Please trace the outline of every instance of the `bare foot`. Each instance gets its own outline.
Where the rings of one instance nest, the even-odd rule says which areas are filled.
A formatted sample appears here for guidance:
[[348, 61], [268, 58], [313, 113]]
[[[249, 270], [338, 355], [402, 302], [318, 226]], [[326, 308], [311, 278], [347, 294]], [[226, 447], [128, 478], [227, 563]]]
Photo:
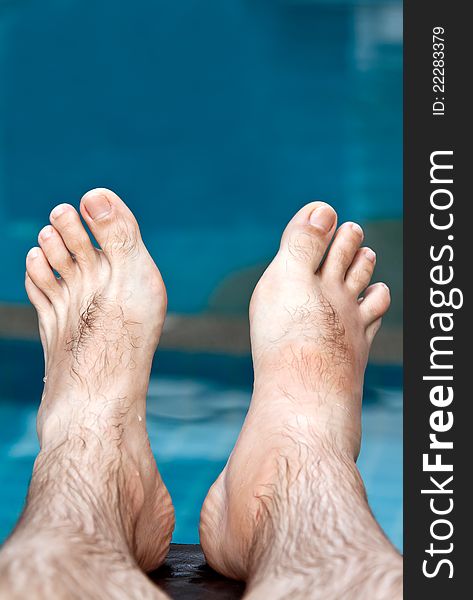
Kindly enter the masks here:
[[[42, 510], [45, 524], [52, 523], [56, 529], [73, 527], [104, 539], [111, 535], [120, 536], [142, 568], [148, 570], [158, 567], [166, 555], [175, 523], [171, 500], [158, 472], [150, 447], [146, 427], [146, 395], [152, 359], [159, 340], [166, 312], [166, 291], [160, 274], [142, 241], [137, 223], [132, 213], [119, 197], [109, 190], [97, 189], [89, 192], [81, 199], [81, 213], [102, 250], [93, 246], [76, 210], [69, 204], [58, 205], [50, 215], [51, 224], [42, 229], [39, 235], [40, 248], [33, 248], [27, 255], [26, 290], [37, 311], [42, 343], [44, 348], [46, 381], [37, 423], [41, 452], [36, 460], [29, 497], [47, 499]], [[22, 522], [28, 521], [28, 515], [39, 511], [29, 503]], [[53, 269], [61, 276], [57, 279]]]
[[[326, 598], [358, 598], [361, 590], [346, 573], [361, 569], [362, 557], [382, 554], [380, 550], [396, 554], [376, 524], [368, 508], [362, 482], [355, 466], [361, 439], [360, 419], [363, 379], [371, 344], [390, 302], [388, 289], [383, 283], [368, 287], [375, 265], [375, 254], [369, 248], [360, 248], [364, 233], [356, 223], [346, 223], [338, 229], [328, 254], [323, 259], [336, 228], [336, 212], [326, 204], [317, 202], [306, 206], [295, 215], [284, 232], [279, 252], [258, 283], [250, 305], [251, 340], [255, 374], [254, 393], [246, 420], [227, 465], [209, 492], [201, 513], [201, 542], [209, 565], [227, 576], [248, 581], [251, 589], [259, 589], [261, 597], [313, 597], [316, 591]], [[267, 586], [278, 580], [282, 582], [279, 591]]]

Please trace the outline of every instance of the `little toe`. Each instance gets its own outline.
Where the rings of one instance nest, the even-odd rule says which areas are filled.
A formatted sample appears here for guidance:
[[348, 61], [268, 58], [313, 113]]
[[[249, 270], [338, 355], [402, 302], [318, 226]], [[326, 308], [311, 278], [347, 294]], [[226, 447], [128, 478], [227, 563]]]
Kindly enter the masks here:
[[137, 222], [133, 214], [123, 201], [113, 192], [104, 188], [97, 188], [86, 193], [81, 200], [81, 213], [107, 258], [112, 261], [116, 259], [122, 261], [124, 257], [136, 256], [143, 246]]
[[367, 327], [366, 332], [369, 342], [371, 343], [379, 330], [381, 328], [382, 322], [382, 318], [380, 317], [372, 323]]
[[389, 308], [390, 302], [390, 292], [388, 287], [383, 283], [376, 283], [367, 288], [363, 298], [360, 302], [359, 307], [365, 322], [366, 327], [368, 327], [383, 316]]
[[338, 230], [324, 262], [321, 272], [324, 277], [337, 279], [343, 281], [348, 270], [362, 241], [364, 236], [362, 228], [356, 223], [346, 222]]
[[27, 272], [25, 275], [25, 288], [29, 299], [31, 303], [39, 313], [43, 313], [52, 308], [52, 306], [48, 298], [33, 282]]
[[336, 226], [337, 216], [335, 210], [328, 204], [321, 202], [314, 202], [307, 205], [298, 212], [289, 223], [284, 231], [278, 256], [284, 258], [291, 269], [314, 272], [318, 269], [332, 237]]
[[50, 222], [58, 232], [62, 238], [66, 247], [74, 257], [79, 267], [85, 266], [88, 267], [95, 262], [97, 258], [95, 249], [82, 223], [79, 215], [73, 206], [66, 204], [60, 204], [51, 211], [50, 218]]
[[346, 274], [345, 282], [350, 291], [357, 297], [370, 283], [376, 263], [376, 255], [374, 251], [369, 248], [360, 248], [357, 252], [353, 261]]
[[29, 277], [34, 284], [51, 302], [60, 296], [61, 292], [61, 285], [55, 276], [47, 259], [42, 249], [37, 247], [34, 247], [27, 253], [26, 262], [27, 273]]
[[49, 225], [41, 230], [38, 236], [38, 242], [52, 268], [57, 271], [66, 282], [74, 275], [76, 268], [74, 261], [62, 238], [53, 226]]

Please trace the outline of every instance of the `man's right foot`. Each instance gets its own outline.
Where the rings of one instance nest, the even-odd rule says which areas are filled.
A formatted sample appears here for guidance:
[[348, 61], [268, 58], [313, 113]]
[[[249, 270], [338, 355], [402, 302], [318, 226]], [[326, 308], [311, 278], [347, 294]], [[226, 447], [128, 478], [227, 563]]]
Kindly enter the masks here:
[[171, 500], [157, 469], [149, 443], [146, 427], [146, 395], [153, 356], [160, 337], [166, 310], [166, 292], [162, 278], [142, 240], [136, 219], [121, 199], [108, 189], [96, 189], [87, 193], [81, 200], [81, 214], [102, 249], [94, 248], [75, 208], [65, 203], [51, 211], [50, 224], [40, 231], [39, 246], [29, 251], [26, 262], [26, 287], [29, 298], [37, 310], [45, 360], [45, 386], [37, 422], [41, 451], [36, 461], [26, 511], [20, 524], [31, 537], [30, 518], [36, 526], [58, 536], [65, 530], [69, 536], [85, 535], [97, 550], [102, 543], [109, 548], [120, 545], [128, 548], [142, 569], [153, 570], [163, 561], [168, 549], [174, 524], [174, 513]]
[[369, 285], [375, 265], [375, 253], [367, 248], [360, 248], [364, 233], [356, 223], [345, 223], [339, 229], [327, 254], [327, 249], [336, 229], [336, 213], [329, 205], [317, 202], [306, 206], [295, 215], [284, 232], [279, 252], [258, 283], [250, 305], [251, 337], [255, 376], [254, 393], [245, 423], [226, 467], [210, 490], [202, 509], [200, 533], [202, 546], [209, 564], [218, 571], [230, 577], [246, 580], [257, 597], [288, 598], [359, 598], [367, 588], [371, 590], [370, 598], [397, 598], [399, 594], [399, 556], [379, 528], [369, 510], [362, 482], [355, 465], [361, 438], [360, 420], [363, 379], [371, 344], [390, 302], [388, 288], [383, 284]]

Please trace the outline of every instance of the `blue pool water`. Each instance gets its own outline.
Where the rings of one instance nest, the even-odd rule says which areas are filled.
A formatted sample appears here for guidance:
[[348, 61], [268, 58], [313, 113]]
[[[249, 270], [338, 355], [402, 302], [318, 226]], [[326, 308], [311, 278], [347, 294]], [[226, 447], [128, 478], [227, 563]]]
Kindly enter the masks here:
[[168, 287], [170, 311], [190, 313], [207, 309], [212, 292], [228, 274], [268, 260], [274, 253], [282, 229], [297, 209], [310, 200], [323, 199], [334, 204], [342, 220], [401, 219], [402, 213], [402, 3], [398, 0], [220, 0], [173, 2], [142, 0], [133, 3], [104, 0], [96, 2], [44, 0], [40, 2], [0, 2], [0, 216], [0, 252], [10, 258], [0, 262], [0, 281], [10, 282], [0, 290], [1, 301], [26, 301], [23, 288], [24, 257], [57, 202], [77, 203], [87, 188], [109, 186], [125, 198], [137, 215], [149, 250], [158, 262]]
[[[151, 380], [148, 399], [148, 426], [151, 443], [164, 479], [171, 493], [176, 510], [175, 542], [193, 543], [198, 541], [198, 522], [200, 509], [208, 489], [224, 465], [240, 430], [251, 395], [251, 367], [249, 358], [232, 358], [168, 353], [158, 354], [157, 369]], [[7, 536], [21, 511], [34, 459], [38, 449], [35, 426], [36, 413], [41, 389], [41, 355], [38, 345], [0, 343], [0, 354], [10, 369], [11, 381], [2, 380], [2, 388], [9, 392], [0, 402], [0, 541]], [[402, 548], [402, 403], [399, 370], [372, 368], [367, 373], [363, 416], [364, 436], [359, 466], [365, 479], [369, 500], [375, 515], [394, 544]], [[22, 368], [15, 359], [19, 351], [27, 361], [30, 376], [19, 385], [13, 384]]]

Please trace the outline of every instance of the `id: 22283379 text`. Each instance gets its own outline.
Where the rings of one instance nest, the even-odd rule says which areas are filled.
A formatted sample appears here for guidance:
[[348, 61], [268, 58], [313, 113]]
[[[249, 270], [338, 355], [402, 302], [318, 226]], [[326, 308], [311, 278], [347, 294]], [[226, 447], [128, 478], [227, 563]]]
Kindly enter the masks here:
[[433, 85], [432, 89], [434, 95], [434, 99], [432, 107], [433, 116], [443, 116], [445, 113], [445, 31], [443, 27], [438, 26], [433, 28], [432, 33], [432, 49]]

